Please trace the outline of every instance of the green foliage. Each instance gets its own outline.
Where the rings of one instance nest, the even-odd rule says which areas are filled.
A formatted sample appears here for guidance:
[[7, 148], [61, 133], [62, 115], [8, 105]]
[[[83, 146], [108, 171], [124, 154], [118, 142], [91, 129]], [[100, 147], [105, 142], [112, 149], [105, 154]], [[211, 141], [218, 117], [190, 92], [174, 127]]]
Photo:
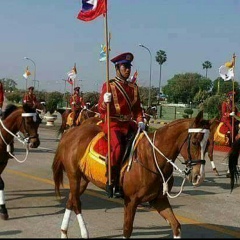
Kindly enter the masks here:
[[16, 104], [21, 103], [22, 105], [22, 100], [24, 93], [25, 92], [20, 90], [16, 90], [11, 92], [6, 92], [5, 95], [8, 100], [13, 103], [18, 103]]
[[58, 104], [62, 102], [63, 100], [63, 94], [59, 92], [55, 92], [57, 91], [53, 92], [52, 92], [46, 95], [46, 110], [50, 112], [50, 114], [54, 113], [55, 110], [57, 110]]
[[207, 77], [208, 69], [212, 68], [212, 63], [209, 61], [205, 61], [202, 65], [204, 70], [205, 68], [206, 70], [206, 79]]
[[225, 99], [225, 95], [215, 95], [210, 97], [204, 101], [201, 107], [204, 111], [208, 113], [209, 119], [216, 117], [219, 119], [220, 119], [221, 115], [221, 104], [224, 100]]
[[163, 91], [167, 96], [168, 94], [168, 102], [189, 104], [191, 102], [193, 103], [194, 98], [197, 93], [201, 91], [206, 91], [206, 92], [210, 91], [210, 90], [212, 86], [212, 80], [208, 79], [197, 73], [187, 73], [183, 74], [179, 74], [175, 75], [172, 79], [168, 80], [168, 84], [167, 85], [163, 87]]
[[187, 115], [192, 115], [193, 114], [193, 110], [190, 108], [186, 108], [185, 110], [184, 108], [184, 113], [189, 114]]
[[94, 105], [98, 103], [99, 98], [100, 94], [99, 93], [94, 91], [95, 92], [87, 92], [83, 94], [83, 98], [85, 103], [90, 102], [91, 105]]

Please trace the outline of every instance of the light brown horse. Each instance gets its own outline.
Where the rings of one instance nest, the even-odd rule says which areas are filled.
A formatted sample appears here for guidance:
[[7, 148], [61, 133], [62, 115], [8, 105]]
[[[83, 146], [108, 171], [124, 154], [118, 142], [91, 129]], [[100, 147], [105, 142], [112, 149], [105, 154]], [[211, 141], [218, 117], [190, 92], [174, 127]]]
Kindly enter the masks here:
[[[200, 184], [201, 174], [201, 166], [205, 161], [199, 159], [201, 147], [200, 143], [205, 135], [201, 133], [188, 133], [190, 128], [208, 128], [208, 121], [203, 119], [203, 113], [200, 111], [196, 118], [192, 119], [180, 119], [174, 121], [152, 133], [147, 134], [146, 132], [141, 133], [135, 141], [132, 155], [128, 157], [122, 165], [121, 170], [120, 184], [124, 192], [124, 216], [123, 237], [128, 238], [132, 235], [134, 218], [137, 207], [140, 203], [149, 202], [151, 206], [155, 208], [162, 217], [168, 221], [172, 229], [174, 237], [181, 237], [181, 226], [174, 214], [168, 199], [173, 183], [173, 170], [178, 169], [182, 175], [184, 179], [188, 178], [190, 182], [196, 185]], [[67, 202], [64, 216], [61, 227], [61, 237], [66, 239], [70, 218], [71, 212], [74, 211], [78, 220], [82, 237], [87, 239], [89, 236], [82, 214], [81, 203], [80, 197], [86, 189], [90, 181], [101, 189], [106, 189], [107, 175], [106, 177], [107, 168], [104, 156], [96, 155], [92, 158], [94, 146], [99, 135], [104, 135], [100, 126], [93, 124], [87, 124], [83, 123], [81, 126], [70, 129], [64, 133], [57, 148], [52, 167], [56, 193], [60, 196], [60, 187], [63, 183], [64, 173], [65, 171], [69, 180], [70, 188], [69, 197]], [[185, 142], [188, 142], [189, 157], [185, 163], [187, 165], [185, 170], [179, 170], [174, 163]]]
[[35, 109], [30, 108], [29, 106], [24, 104], [21, 108], [14, 105], [8, 105], [3, 113], [3, 115], [0, 121], [0, 215], [1, 219], [6, 220], [9, 218], [7, 209], [5, 205], [4, 194], [4, 182], [1, 175], [7, 165], [8, 161], [10, 157], [14, 141], [14, 138], [20, 141], [16, 134], [20, 131], [24, 137], [21, 140], [22, 143], [32, 148], [37, 148], [40, 144], [38, 132], [38, 128], [41, 120], [38, 114]]
[[[89, 109], [87, 108], [81, 109], [76, 121], [76, 125], [78, 126], [86, 119], [94, 116], [99, 114], [98, 112], [97, 105], [98, 104], [94, 105]], [[66, 109], [65, 111], [61, 111], [60, 108], [58, 111], [61, 115], [62, 121], [61, 125], [58, 131], [58, 135], [62, 135], [63, 134], [65, 130], [69, 129], [72, 125], [67, 123], [68, 122], [68, 118], [71, 113], [72, 113], [71, 109]]]

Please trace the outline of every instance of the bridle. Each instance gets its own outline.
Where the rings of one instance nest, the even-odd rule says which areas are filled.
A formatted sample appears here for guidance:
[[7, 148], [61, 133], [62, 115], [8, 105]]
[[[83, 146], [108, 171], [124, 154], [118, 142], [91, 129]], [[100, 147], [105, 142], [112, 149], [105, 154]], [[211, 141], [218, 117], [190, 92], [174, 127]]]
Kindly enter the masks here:
[[28, 143], [30, 142], [30, 139], [38, 138], [39, 136], [39, 134], [37, 134], [32, 136], [30, 135], [29, 137], [29, 134], [26, 129], [26, 117], [33, 117], [33, 121], [36, 122], [39, 120], [37, 118], [39, 117], [40, 118], [38, 113], [36, 112], [34, 113], [22, 113], [22, 121], [20, 126], [23, 125], [24, 133], [23, 131], [24, 136]]

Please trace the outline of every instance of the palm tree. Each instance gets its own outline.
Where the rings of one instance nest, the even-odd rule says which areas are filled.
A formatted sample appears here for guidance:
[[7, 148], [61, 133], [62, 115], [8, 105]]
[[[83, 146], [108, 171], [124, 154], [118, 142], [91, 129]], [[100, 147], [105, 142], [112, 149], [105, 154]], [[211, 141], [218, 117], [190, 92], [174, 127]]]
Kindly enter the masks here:
[[206, 77], [207, 79], [207, 75], [208, 69], [212, 68], [212, 63], [209, 61], [205, 61], [202, 65], [204, 70], [205, 68], [206, 70]]
[[[163, 63], [167, 61], [167, 56], [165, 51], [161, 50], [160, 50], [158, 51], [157, 51], [155, 59], [156, 59], [156, 62], [158, 62], [160, 66], [159, 82], [159, 95], [161, 91], [161, 68]], [[160, 96], [159, 97], [160, 99]]]

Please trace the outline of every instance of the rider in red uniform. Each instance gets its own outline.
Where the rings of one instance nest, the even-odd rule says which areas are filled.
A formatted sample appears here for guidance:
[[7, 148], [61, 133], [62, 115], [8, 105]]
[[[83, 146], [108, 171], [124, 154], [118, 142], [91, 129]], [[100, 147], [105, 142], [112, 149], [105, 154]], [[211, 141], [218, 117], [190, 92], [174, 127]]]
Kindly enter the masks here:
[[35, 108], [36, 104], [37, 101], [36, 96], [33, 91], [34, 91], [34, 87], [32, 86], [31, 86], [28, 88], [29, 92], [26, 92], [23, 98], [23, 103], [28, 104], [30, 107]]
[[75, 87], [74, 89], [74, 93], [70, 98], [70, 103], [71, 109], [73, 113], [73, 126], [76, 126], [76, 121], [79, 114], [81, 110], [81, 109], [85, 107], [85, 104], [82, 96], [79, 95], [80, 87]]
[[[116, 76], [115, 78], [109, 81], [109, 92], [107, 92], [107, 86], [105, 82], [103, 85], [98, 104], [98, 109], [102, 119], [103, 119], [103, 130], [107, 135], [107, 124], [106, 120], [107, 110], [107, 103], [111, 104], [110, 105], [110, 120], [111, 142], [110, 141], [111, 149], [111, 165], [113, 174], [117, 175], [115, 182], [115, 196], [122, 197], [122, 193], [118, 191], [118, 180], [120, 168], [120, 161], [123, 154], [124, 148], [124, 144], [126, 141], [126, 137], [130, 130], [134, 127], [137, 129], [138, 125], [143, 131], [145, 128], [143, 117], [143, 112], [141, 107], [138, 86], [130, 81], [128, 81], [131, 71], [131, 63], [134, 57], [132, 53], [127, 52], [117, 56], [110, 61], [115, 64]], [[107, 187], [108, 196], [111, 197], [111, 192]], [[137, 121], [135, 123], [131, 120]]]
[[[221, 106], [221, 115], [222, 113], [221, 121], [225, 123], [225, 124], [228, 128], [228, 132], [230, 136], [230, 139], [232, 139], [232, 118], [235, 115], [239, 116], [240, 114], [236, 106], [234, 106], [234, 110], [232, 109], [233, 105], [233, 94], [235, 97], [235, 92], [232, 91], [227, 94], [227, 98], [225, 102], [224, 100]], [[235, 136], [237, 132], [236, 131], [236, 127], [234, 126], [234, 136]], [[236, 124], [236, 119], [234, 119], [234, 125]]]

